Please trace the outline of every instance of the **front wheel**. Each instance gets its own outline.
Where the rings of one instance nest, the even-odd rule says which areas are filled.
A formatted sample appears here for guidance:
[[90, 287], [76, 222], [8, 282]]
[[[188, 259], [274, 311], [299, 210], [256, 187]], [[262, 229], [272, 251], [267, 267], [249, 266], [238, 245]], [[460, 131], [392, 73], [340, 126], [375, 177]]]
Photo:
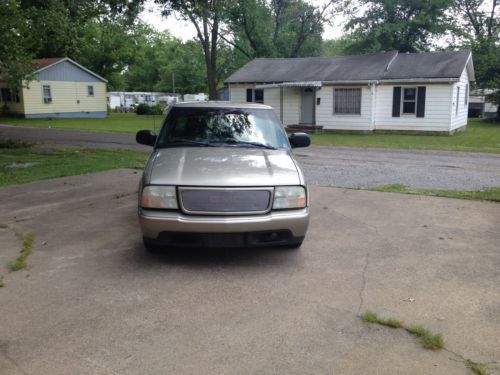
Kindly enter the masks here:
[[161, 247], [150, 240], [144, 237], [143, 236], [143, 241], [144, 247], [148, 252], [153, 253], [157, 253], [161, 251]]

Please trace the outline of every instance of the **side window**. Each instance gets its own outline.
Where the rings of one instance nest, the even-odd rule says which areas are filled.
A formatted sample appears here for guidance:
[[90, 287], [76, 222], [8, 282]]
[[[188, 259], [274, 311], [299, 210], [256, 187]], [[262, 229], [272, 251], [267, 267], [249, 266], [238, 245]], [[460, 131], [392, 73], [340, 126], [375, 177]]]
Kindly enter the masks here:
[[458, 113], [459, 104], [460, 98], [460, 87], [457, 87], [457, 91], [456, 104], [456, 116]]
[[253, 100], [253, 90], [251, 89], [246, 89], [246, 101], [248, 102], [252, 102]]
[[361, 114], [361, 88], [334, 88], [334, 114], [342, 114], [357, 115]]
[[42, 86], [43, 92], [43, 102], [46, 104], [48, 104], [52, 102], [51, 88], [50, 85], [44, 85]]
[[464, 102], [464, 106], [467, 106], [468, 105], [469, 93], [469, 85], [468, 83], [465, 87], [465, 93]]
[[413, 88], [403, 88], [402, 103], [402, 114], [415, 114], [416, 112], [417, 90], [414, 86]]
[[257, 89], [255, 90], [254, 91], [254, 102], [263, 104], [264, 102], [264, 93], [263, 89]]
[[87, 86], [88, 96], [94, 96], [94, 87], [93, 85], [89, 85]]
[[261, 103], [262, 105], [264, 102], [264, 93], [263, 89], [246, 89], [246, 101], [249, 102]]
[[3, 102], [8, 103], [6, 102], [11, 102], [12, 100], [11, 90], [8, 88], [1, 88], [1, 97]]

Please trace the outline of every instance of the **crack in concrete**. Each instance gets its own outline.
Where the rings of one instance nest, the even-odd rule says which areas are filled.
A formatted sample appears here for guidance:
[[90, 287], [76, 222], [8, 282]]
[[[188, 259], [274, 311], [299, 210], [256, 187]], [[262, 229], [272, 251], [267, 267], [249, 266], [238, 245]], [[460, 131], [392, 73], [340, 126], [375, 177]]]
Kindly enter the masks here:
[[362, 286], [358, 294], [359, 298], [359, 304], [357, 312], [358, 317], [359, 316], [363, 305], [364, 303], [364, 299], [363, 295], [366, 288], [366, 273], [369, 263], [369, 252], [367, 251], [365, 255], [365, 263], [361, 274], [362, 282]]
[[[367, 269], [369, 265], [370, 259], [370, 252], [366, 250], [364, 264], [361, 274], [362, 283], [361, 287], [358, 293], [359, 299], [359, 305], [357, 311], [357, 315], [359, 316], [364, 303], [364, 299], [363, 295], [365, 291], [366, 287], [366, 275]], [[337, 214], [345, 218], [346, 219], [360, 223], [368, 228], [369, 228], [375, 232], [376, 236], [384, 238], [380, 234], [377, 227], [371, 224], [366, 223], [356, 218], [351, 217], [343, 213], [336, 210], [332, 210]]]

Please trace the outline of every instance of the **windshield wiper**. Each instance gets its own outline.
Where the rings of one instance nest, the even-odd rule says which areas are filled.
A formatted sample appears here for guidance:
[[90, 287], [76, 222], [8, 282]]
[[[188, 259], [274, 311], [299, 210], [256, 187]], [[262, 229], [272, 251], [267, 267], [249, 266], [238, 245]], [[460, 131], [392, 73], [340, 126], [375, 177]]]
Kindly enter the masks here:
[[177, 139], [166, 142], [163, 146], [175, 145], [179, 145], [183, 144], [190, 145], [208, 147], [216, 147], [216, 146], [207, 142], [193, 140], [185, 139]]
[[278, 149], [272, 146], [257, 142], [243, 141], [233, 139], [229, 138], [231, 139], [226, 139], [224, 142], [228, 144], [241, 145], [247, 145], [256, 147], [269, 149], [274, 150]]

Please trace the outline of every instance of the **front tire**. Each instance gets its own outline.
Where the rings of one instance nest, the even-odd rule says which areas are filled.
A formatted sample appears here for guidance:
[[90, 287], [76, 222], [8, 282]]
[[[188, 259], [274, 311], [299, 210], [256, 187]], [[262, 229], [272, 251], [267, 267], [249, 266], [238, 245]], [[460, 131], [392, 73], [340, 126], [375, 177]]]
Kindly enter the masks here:
[[143, 243], [145, 250], [149, 252], [150, 253], [158, 253], [161, 251], [161, 247], [149, 239], [143, 237]]

